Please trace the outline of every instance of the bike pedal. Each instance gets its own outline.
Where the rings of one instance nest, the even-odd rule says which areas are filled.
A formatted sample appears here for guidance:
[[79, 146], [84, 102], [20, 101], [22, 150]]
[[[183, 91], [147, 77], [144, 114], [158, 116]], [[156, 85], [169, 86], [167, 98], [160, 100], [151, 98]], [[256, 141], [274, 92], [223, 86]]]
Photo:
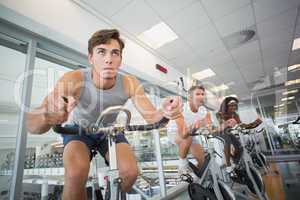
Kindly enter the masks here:
[[191, 175], [187, 174], [181, 174], [179, 178], [180, 180], [188, 183], [193, 183], [193, 177]]

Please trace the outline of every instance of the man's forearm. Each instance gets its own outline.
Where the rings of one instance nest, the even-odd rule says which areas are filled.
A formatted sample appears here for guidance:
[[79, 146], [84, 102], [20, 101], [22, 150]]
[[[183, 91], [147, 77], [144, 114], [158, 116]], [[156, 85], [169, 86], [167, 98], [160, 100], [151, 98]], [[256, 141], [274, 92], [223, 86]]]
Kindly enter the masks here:
[[31, 112], [27, 113], [26, 118], [26, 125], [28, 132], [32, 133], [33, 134], [41, 134], [47, 132], [51, 127], [51, 125], [46, 124], [44, 118], [44, 112], [45, 112], [43, 107], [40, 107]]
[[154, 111], [154, 112], [147, 115], [144, 115], [144, 118], [148, 124], [156, 123], [156, 122], [160, 121], [163, 117], [163, 112], [161, 110], [158, 110]]
[[183, 139], [187, 138], [189, 135], [189, 128], [186, 126], [185, 121], [183, 116], [180, 117], [176, 119], [175, 120], [177, 126], [177, 130], [180, 137]]

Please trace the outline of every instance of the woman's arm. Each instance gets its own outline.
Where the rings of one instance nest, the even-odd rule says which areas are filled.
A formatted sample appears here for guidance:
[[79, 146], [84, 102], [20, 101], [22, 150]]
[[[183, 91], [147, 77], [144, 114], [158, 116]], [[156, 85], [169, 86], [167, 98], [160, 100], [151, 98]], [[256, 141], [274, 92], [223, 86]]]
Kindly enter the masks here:
[[254, 122], [246, 124], [247, 123], [242, 123], [239, 125], [243, 128], [248, 129], [252, 129], [258, 127], [262, 122], [263, 121], [259, 118], [257, 118]]

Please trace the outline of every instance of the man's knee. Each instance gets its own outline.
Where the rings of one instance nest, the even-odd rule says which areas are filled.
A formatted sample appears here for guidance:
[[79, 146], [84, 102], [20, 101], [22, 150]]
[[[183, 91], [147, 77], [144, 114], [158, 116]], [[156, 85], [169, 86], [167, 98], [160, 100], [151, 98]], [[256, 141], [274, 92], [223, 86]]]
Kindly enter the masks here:
[[90, 162], [90, 156], [89, 151], [86, 145], [80, 141], [72, 141], [66, 145], [64, 150], [63, 159], [65, 171], [65, 178], [68, 183], [71, 181], [71, 183], [73, 182], [78, 183], [78, 184], [86, 181], [89, 172]]
[[65, 168], [65, 178], [68, 183], [73, 184], [71, 183], [78, 184], [85, 184], [86, 181], [88, 176], [89, 170], [89, 164], [77, 163], [76, 165], [74, 162], [74, 165], [66, 167]]
[[192, 142], [192, 137], [190, 137], [183, 139], [179, 137], [177, 137], [175, 141], [176, 144], [180, 146], [191, 146]]
[[121, 177], [123, 182], [122, 186], [122, 190], [126, 192], [130, 191], [137, 178], [139, 174], [139, 171], [137, 166], [135, 162], [135, 164], [130, 163], [126, 163], [124, 166], [120, 166], [120, 177]]

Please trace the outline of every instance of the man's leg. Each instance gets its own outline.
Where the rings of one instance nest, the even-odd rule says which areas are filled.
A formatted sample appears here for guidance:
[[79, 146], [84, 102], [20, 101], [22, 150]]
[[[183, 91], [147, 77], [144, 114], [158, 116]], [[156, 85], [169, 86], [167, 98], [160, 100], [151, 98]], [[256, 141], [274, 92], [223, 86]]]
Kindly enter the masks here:
[[185, 139], [180, 138], [182, 137], [177, 136], [175, 140], [175, 142], [178, 146], [179, 154], [179, 160], [178, 173], [181, 174], [185, 174], [190, 172], [188, 171], [192, 170], [189, 168], [189, 164], [187, 159], [187, 155], [190, 149], [190, 147], [192, 143], [192, 137], [189, 137]]
[[63, 159], [65, 171], [64, 181], [63, 200], [87, 200], [86, 188], [85, 187], [88, 176], [90, 164], [90, 152], [88, 148], [85, 143], [80, 141], [74, 140], [68, 143], [64, 148]]
[[[120, 178], [121, 176], [123, 182], [122, 183], [121, 188], [122, 186], [122, 191], [126, 192], [130, 191], [137, 178], [139, 174], [139, 172], [136, 159], [133, 151], [129, 144], [125, 143], [117, 143], [116, 145], [117, 161], [117, 165], [119, 170]], [[106, 155], [106, 159], [109, 160], [109, 155], [107, 151]]]
[[203, 149], [202, 145], [198, 144], [191, 144], [190, 151], [197, 161], [198, 163], [198, 168], [199, 168], [203, 165], [204, 161], [205, 154], [204, 147]]
[[188, 153], [190, 149], [190, 147], [192, 143], [192, 137], [189, 137], [185, 139], [183, 139], [178, 136], [177, 136], [175, 141], [178, 146], [179, 150], [179, 155], [180, 159], [186, 159]]

